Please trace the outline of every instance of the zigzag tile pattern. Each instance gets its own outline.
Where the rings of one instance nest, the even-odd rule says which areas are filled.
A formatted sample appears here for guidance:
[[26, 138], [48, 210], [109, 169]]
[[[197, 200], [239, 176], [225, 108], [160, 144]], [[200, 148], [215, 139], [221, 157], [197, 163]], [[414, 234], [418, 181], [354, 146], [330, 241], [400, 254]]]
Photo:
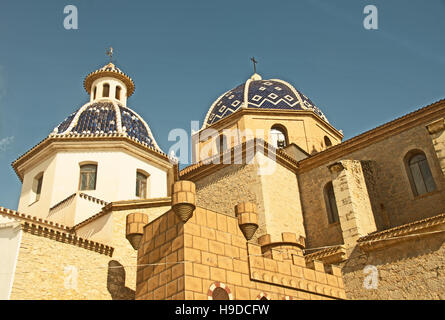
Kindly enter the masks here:
[[245, 84], [242, 84], [234, 89], [229, 91], [222, 97], [220, 99], [215, 105], [212, 112], [209, 117], [207, 123], [211, 124], [233, 113], [238, 110], [241, 106], [244, 99], [244, 92]]
[[[299, 110], [309, 109], [327, 121], [324, 115], [309, 98], [297, 90], [294, 91], [291, 87], [280, 81], [270, 80], [256, 80], [250, 82], [249, 87], [247, 107], [250, 108], [276, 109]], [[244, 104], [244, 98], [245, 84], [241, 84], [234, 89], [229, 91], [225, 94], [214, 104], [205, 124], [210, 125], [226, 117], [240, 109]], [[296, 92], [301, 97], [297, 97]]]

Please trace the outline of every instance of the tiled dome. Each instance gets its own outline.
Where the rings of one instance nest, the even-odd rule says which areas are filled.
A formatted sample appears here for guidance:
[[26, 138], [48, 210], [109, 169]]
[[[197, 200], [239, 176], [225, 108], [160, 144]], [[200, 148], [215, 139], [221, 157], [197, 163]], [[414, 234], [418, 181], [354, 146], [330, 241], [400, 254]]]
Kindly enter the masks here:
[[57, 135], [78, 134], [111, 134], [115, 133], [124, 134], [159, 151], [161, 151], [153, 137], [150, 129], [144, 120], [132, 110], [118, 103], [110, 101], [102, 101], [89, 103], [85, 105], [70, 115], [54, 129], [53, 134]]
[[241, 108], [283, 109], [292, 110], [311, 110], [327, 122], [327, 119], [321, 111], [315, 105], [312, 101], [303, 94], [297, 90], [290, 84], [282, 80], [275, 79], [267, 80], [262, 80], [258, 74], [254, 74], [251, 79], [235, 88], [225, 93], [221, 96], [213, 103], [208, 112], [202, 127], [206, 127], [235, 112]]

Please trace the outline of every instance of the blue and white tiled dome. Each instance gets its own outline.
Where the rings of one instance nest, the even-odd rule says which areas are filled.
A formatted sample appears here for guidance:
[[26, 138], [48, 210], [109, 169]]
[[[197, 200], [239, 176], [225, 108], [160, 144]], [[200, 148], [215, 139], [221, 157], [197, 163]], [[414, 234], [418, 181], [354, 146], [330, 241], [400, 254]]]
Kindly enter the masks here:
[[279, 109], [296, 110], [311, 110], [327, 122], [328, 121], [324, 114], [315, 105], [310, 99], [296, 89], [290, 84], [282, 80], [275, 79], [267, 80], [262, 80], [258, 74], [254, 74], [248, 81], [231, 90], [228, 91], [221, 96], [213, 103], [208, 112], [204, 121], [203, 127], [206, 127], [228, 116], [241, 108]]
[[69, 134], [80, 135], [90, 134], [95, 135], [123, 134], [159, 151], [162, 151], [157, 144], [146, 122], [135, 112], [129, 108], [125, 107], [117, 102], [104, 100], [88, 103], [70, 115], [53, 130], [53, 135], [65, 135]]

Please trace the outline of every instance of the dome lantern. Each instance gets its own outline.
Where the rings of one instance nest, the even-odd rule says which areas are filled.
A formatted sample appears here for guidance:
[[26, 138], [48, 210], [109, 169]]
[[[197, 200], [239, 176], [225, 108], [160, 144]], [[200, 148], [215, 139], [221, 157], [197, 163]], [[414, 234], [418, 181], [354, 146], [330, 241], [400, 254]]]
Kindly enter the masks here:
[[125, 107], [127, 98], [133, 94], [135, 87], [133, 80], [118, 68], [111, 60], [113, 50], [111, 47], [107, 52], [110, 57], [110, 62], [101, 68], [87, 75], [84, 81], [84, 88], [90, 95], [90, 102], [104, 98], [119, 100]]

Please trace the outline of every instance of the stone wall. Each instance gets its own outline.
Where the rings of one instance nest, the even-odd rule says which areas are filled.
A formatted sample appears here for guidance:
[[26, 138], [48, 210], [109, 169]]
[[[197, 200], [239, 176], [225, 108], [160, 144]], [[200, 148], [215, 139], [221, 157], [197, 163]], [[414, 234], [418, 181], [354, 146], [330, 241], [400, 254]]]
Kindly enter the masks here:
[[[297, 179], [295, 173], [276, 162], [272, 174], [264, 174], [260, 176], [264, 202], [266, 226], [267, 235], [269, 233], [273, 241], [281, 241], [281, 233], [288, 232], [296, 233], [298, 238], [300, 236], [306, 237], [306, 233], [304, 228], [303, 217], [300, 199], [300, 194]], [[262, 163], [273, 162], [271, 160], [262, 155]], [[259, 236], [263, 234], [258, 233]]]
[[[369, 163], [373, 166], [364, 173], [370, 196], [371, 205], [378, 230], [401, 225], [435, 215], [445, 210], [445, 179], [431, 137], [426, 128], [426, 123], [419, 123], [419, 125], [383, 140], [379, 141], [335, 159], [331, 159], [315, 168], [301, 171], [298, 175], [305, 223], [309, 246], [316, 247], [342, 243], [340, 226], [328, 223], [326, 207], [323, 192], [323, 188], [331, 179], [327, 166], [341, 160], [358, 160]], [[420, 196], [414, 196], [411, 188], [404, 161], [406, 155], [410, 150], [423, 150], [426, 156], [437, 187], [436, 191]], [[372, 180], [369, 176], [370, 172], [375, 174]], [[312, 160], [306, 159], [306, 163]]]
[[[86, 299], [90, 300], [97, 299], [125, 298], [129, 299], [134, 298], [134, 291], [125, 286], [125, 269], [121, 267], [125, 262], [105, 254], [86, 249], [76, 245], [54, 240], [36, 233], [23, 232], [11, 296], [11, 300], [32, 299], [40, 300], [61, 299]], [[69, 281], [70, 276], [75, 277], [75, 270], [77, 270], [77, 286], [75, 286], [76, 281]], [[72, 265], [75, 269], [66, 270], [64, 269]]]
[[259, 228], [254, 237], [255, 241], [259, 235], [267, 233], [266, 229], [265, 212], [261, 179], [258, 175], [258, 164], [232, 164], [224, 167], [216, 172], [196, 181], [196, 205], [202, 207], [232, 216], [235, 216], [235, 205], [241, 202], [252, 202], [256, 204], [257, 208]]
[[141, 300], [169, 300], [173, 299], [177, 300], [181, 300], [185, 299], [184, 290], [184, 249], [183, 224], [176, 216], [172, 210], [170, 210], [154, 220], [149, 222], [144, 228], [144, 234], [138, 252], [138, 264], [143, 264], [148, 266], [137, 267], [137, 280], [136, 299]]
[[324, 194], [324, 188], [328, 182], [332, 181], [330, 172], [327, 166], [315, 169], [303, 174], [298, 175], [298, 179], [300, 190], [301, 202], [306, 232], [306, 244], [308, 248], [342, 244], [343, 242], [341, 227], [339, 223], [329, 223]]
[[270, 258], [263, 257], [259, 245], [247, 243], [238, 225], [238, 220], [234, 217], [197, 207], [187, 223], [179, 222], [172, 210], [145, 226], [143, 241], [138, 254], [140, 264], [159, 264], [157, 265], [141, 267], [138, 272], [136, 299], [169, 299], [208, 300], [216, 287], [224, 288], [231, 299], [255, 300], [264, 297], [268, 299], [326, 299], [345, 298], [340, 268], [332, 267], [332, 273], [325, 273], [323, 264], [314, 262], [310, 267], [302, 256], [295, 256], [287, 260], [277, 252], [273, 252]]
[[[431, 236], [425, 236], [411, 239], [377, 250], [365, 252], [358, 248], [353, 251], [349, 260], [343, 264], [342, 268], [345, 284], [345, 288], [348, 299], [423, 299], [445, 299], [445, 234], [441, 233]], [[368, 265], [377, 267], [378, 277], [377, 288], [375, 289], [368, 285], [369, 289], [364, 286], [365, 278], [370, 276], [370, 271], [364, 272], [364, 268]]]
[[258, 152], [255, 156], [253, 164], [236, 164], [226, 165], [221, 169], [196, 180], [197, 205], [203, 207], [232, 216], [235, 216], [234, 209], [236, 204], [247, 201], [257, 204], [258, 221], [259, 227], [252, 241], [265, 234], [270, 234], [273, 241], [280, 241], [282, 232], [294, 232], [301, 236], [305, 236], [299, 189], [295, 172], [289, 169]]

